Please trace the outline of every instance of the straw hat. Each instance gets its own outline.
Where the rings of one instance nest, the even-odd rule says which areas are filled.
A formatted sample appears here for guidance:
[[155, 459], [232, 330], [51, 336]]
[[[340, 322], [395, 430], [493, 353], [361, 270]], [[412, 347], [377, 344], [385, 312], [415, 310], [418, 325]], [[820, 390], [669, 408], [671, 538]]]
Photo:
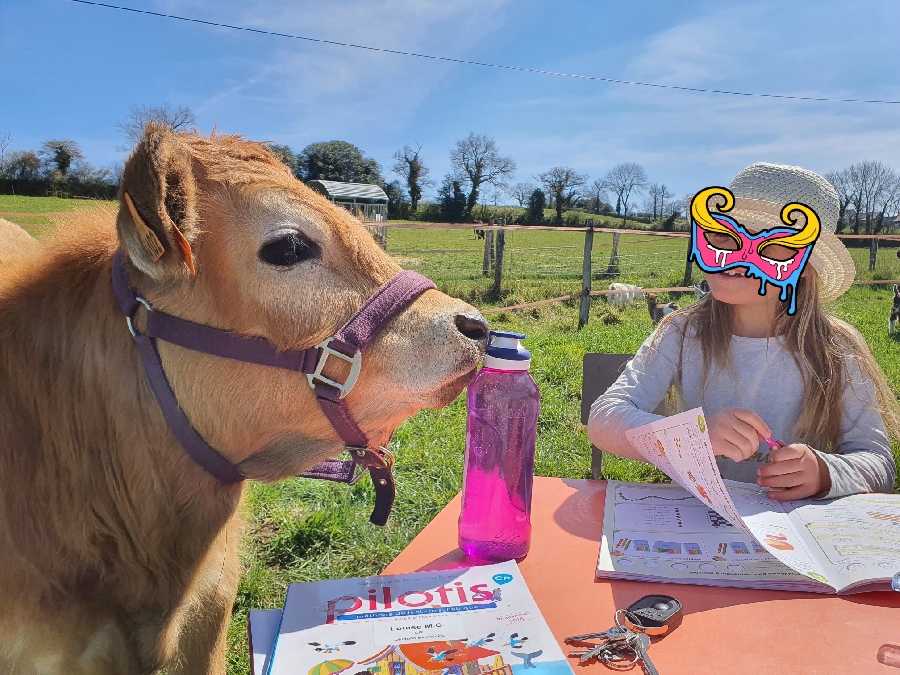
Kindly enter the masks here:
[[[823, 302], [833, 301], [849, 289], [856, 275], [855, 265], [848, 251], [835, 235], [839, 212], [839, 200], [835, 189], [827, 180], [815, 173], [801, 167], [758, 162], [744, 169], [735, 177], [730, 186], [735, 199], [735, 206], [728, 214], [753, 233], [766, 229], [785, 226], [780, 217], [781, 210], [788, 203], [799, 202], [813, 209], [820, 219], [821, 229], [808, 263], [817, 271], [821, 284], [821, 298]], [[798, 212], [797, 230], [805, 225], [804, 216]]]

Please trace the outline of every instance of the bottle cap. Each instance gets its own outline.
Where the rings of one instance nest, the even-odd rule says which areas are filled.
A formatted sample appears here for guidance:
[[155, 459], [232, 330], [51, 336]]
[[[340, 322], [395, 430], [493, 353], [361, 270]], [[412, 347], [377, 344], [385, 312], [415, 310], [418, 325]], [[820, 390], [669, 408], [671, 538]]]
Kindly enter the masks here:
[[520, 341], [526, 338], [526, 334], [508, 332], [490, 331], [489, 342], [483, 364], [486, 367], [504, 370], [529, 370], [531, 355], [529, 351], [521, 346]]

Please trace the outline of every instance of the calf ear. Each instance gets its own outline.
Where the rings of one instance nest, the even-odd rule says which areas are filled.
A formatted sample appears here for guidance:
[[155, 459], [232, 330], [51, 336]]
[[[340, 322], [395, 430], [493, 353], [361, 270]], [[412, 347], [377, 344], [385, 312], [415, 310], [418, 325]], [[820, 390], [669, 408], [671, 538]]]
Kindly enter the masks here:
[[191, 244], [198, 236], [197, 191], [189, 149], [177, 134], [164, 125], [148, 123], [143, 137], [125, 164], [119, 195], [120, 206], [117, 222], [117, 229], [121, 245], [135, 266], [150, 277], [159, 280], [195, 272]]

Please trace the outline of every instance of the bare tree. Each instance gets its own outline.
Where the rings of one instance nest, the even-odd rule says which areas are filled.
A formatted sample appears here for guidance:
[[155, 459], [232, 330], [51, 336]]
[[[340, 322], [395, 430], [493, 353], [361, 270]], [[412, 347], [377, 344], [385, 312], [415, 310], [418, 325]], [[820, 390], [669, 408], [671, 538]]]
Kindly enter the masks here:
[[599, 178], [594, 180], [589, 188], [593, 204], [594, 210], [596, 213], [600, 213], [602, 206], [605, 201], [607, 191], [602, 179]]
[[509, 189], [509, 193], [518, 204], [519, 206], [523, 208], [527, 207], [529, 200], [535, 189], [535, 185], [529, 182], [518, 182]]
[[417, 143], [417, 147], [414, 151], [410, 146], [406, 145], [400, 150], [394, 153], [393, 158], [395, 162], [392, 169], [394, 173], [400, 176], [405, 180], [409, 194], [411, 209], [414, 213], [422, 196], [422, 188], [427, 185], [431, 185], [432, 181], [428, 178], [429, 170], [424, 165], [420, 157], [421, 145]]
[[664, 214], [667, 201], [671, 199], [674, 195], [669, 192], [666, 185], [655, 183], [649, 186], [648, 191], [649, 204], [653, 219], [661, 218]]
[[159, 106], [132, 105], [129, 109], [125, 119], [115, 123], [115, 128], [126, 135], [130, 143], [129, 149], [137, 144], [143, 136], [147, 123], [152, 121], [164, 124], [177, 131], [187, 128], [195, 124], [196, 120], [194, 113], [188, 108], [184, 106], [173, 106], [166, 102]]
[[845, 217], [847, 221], [849, 227], [849, 219], [848, 208], [854, 200], [856, 187], [853, 178], [853, 173], [849, 167], [844, 169], [827, 172], [824, 176], [832, 185], [835, 189], [839, 198], [839, 215], [837, 229], [839, 232], [843, 228]]
[[873, 234], [873, 228], [880, 227], [880, 213], [891, 201], [892, 191], [897, 179], [895, 172], [879, 161], [865, 160], [852, 165], [847, 170], [852, 187], [852, 202], [855, 210], [854, 227], [854, 233], [858, 234], [860, 227], [860, 218], [864, 219], [865, 229], [865, 234]]
[[6, 175], [10, 178], [16, 180], [34, 180], [40, 177], [41, 161], [39, 157], [32, 151], [12, 151], [6, 158]]
[[465, 138], [457, 141], [450, 153], [450, 162], [455, 174], [467, 182], [470, 187], [466, 202], [465, 217], [469, 218], [478, 200], [480, 188], [484, 183], [499, 188], [506, 188], [507, 182], [515, 173], [516, 165], [513, 158], [501, 155], [494, 140], [485, 135], [471, 133]]
[[562, 212], [578, 195], [579, 190], [587, 183], [587, 176], [577, 172], [569, 167], [557, 166], [541, 174], [538, 178], [544, 186], [547, 192], [551, 194], [556, 212], [556, 224], [562, 223]]
[[633, 194], [638, 194], [646, 187], [648, 180], [645, 170], [639, 165], [635, 163], [622, 163], [610, 170], [605, 176], [602, 184], [606, 190], [616, 195], [623, 212], [623, 226], [627, 223], [628, 204]]
[[6, 155], [11, 143], [11, 135], [9, 132], [0, 134], [0, 175], [4, 175], [6, 164]]

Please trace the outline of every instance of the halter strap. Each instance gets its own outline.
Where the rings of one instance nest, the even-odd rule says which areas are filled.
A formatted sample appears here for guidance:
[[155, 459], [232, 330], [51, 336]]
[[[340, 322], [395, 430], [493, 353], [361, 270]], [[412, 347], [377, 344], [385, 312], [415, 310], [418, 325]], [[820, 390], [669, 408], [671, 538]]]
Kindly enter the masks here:
[[[416, 272], [404, 271], [392, 278], [376, 291], [334, 336], [312, 348], [300, 350], [280, 350], [265, 338], [243, 335], [193, 322], [154, 310], [130, 285], [121, 251], [117, 251], [113, 259], [112, 282], [114, 294], [135, 340], [148, 380], [169, 428], [189, 456], [206, 471], [226, 484], [235, 484], [246, 478], [237, 467], [208, 444], [193, 427], [179, 404], [166, 377], [156, 343], [160, 339], [187, 349], [225, 358], [307, 374], [319, 405], [350, 453], [351, 460], [327, 459], [299, 476], [349, 483], [357, 482], [367, 470], [370, 474], [375, 491], [375, 505], [369, 521], [377, 525], [385, 525], [393, 504], [396, 490], [392, 473], [393, 457], [385, 448], [371, 448], [367, 437], [354, 420], [343, 399], [355, 383], [362, 361], [362, 351], [388, 323], [427, 290], [435, 288], [434, 283]], [[334, 382], [321, 374], [329, 354], [351, 362], [351, 371], [345, 383]], [[147, 327], [143, 334], [134, 329], [134, 317], [142, 304], [147, 310]]]

